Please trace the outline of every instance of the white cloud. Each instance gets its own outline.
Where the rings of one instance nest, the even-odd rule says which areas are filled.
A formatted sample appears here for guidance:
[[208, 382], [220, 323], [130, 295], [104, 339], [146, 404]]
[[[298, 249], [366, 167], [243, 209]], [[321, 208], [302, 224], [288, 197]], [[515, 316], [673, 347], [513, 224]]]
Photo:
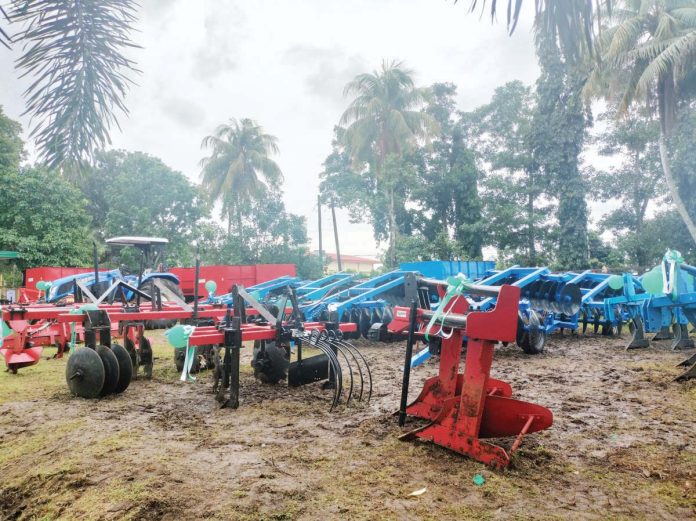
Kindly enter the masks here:
[[[342, 97], [343, 86], [357, 73], [375, 69], [384, 58], [402, 60], [416, 72], [419, 85], [450, 81], [458, 85], [461, 108], [469, 109], [488, 100], [495, 87], [514, 78], [530, 83], [537, 77], [529, 12], [513, 37], [506, 36], [504, 24], [491, 25], [489, 18], [469, 14], [466, 2], [422, 0], [297, 0], [292, 2], [211, 0], [146, 0], [134, 39], [144, 48], [131, 52], [142, 72], [126, 100], [131, 116], [120, 118], [122, 130], [113, 129], [113, 147], [149, 152], [196, 181], [198, 177], [201, 139], [230, 117], [251, 117], [279, 138], [281, 153], [277, 159], [286, 176], [285, 198], [288, 209], [305, 216], [316, 248], [316, 195], [321, 164], [330, 151], [332, 130], [348, 101]], [[0, 100], [9, 115], [27, 126], [21, 93], [27, 81], [18, 81], [12, 65], [15, 54], [0, 49]], [[338, 213], [343, 253], [373, 255], [376, 249], [369, 225], [352, 225], [343, 211]], [[325, 226], [325, 245], [331, 251], [330, 228]]]

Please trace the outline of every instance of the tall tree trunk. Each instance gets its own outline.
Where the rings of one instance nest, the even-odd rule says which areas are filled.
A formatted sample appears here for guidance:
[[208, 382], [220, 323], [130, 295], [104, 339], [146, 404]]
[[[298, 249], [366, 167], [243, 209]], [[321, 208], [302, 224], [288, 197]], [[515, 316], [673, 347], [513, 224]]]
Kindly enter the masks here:
[[233, 215], [233, 211], [231, 206], [228, 206], [227, 212], [228, 214], [228, 218], [227, 235], [229, 239], [231, 236], [232, 223]]
[[393, 187], [390, 187], [389, 194], [389, 249], [390, 253], [389, 255], [391, 266], [392, 268], [396, 267], [396, 238], [397, 232], [395, 212], [394, 193]]
[[241, 210], [241, 206], [238, 202], [236, 205], [236, 209], [237, 225], [240, 243], [241, 244], [243, 244], [243, 227]]
[[536, 265], [535, 241], [534, 224], [534, 200], [533, 181], [533, 177], [530, 173], [530, 186], [528, 191], [527, 208], [527, 225], [528, 231], [527, 241], [528, 257], [527, 261], [530, 266]]
[[669, 160], [666, 138], [664, 133], [661, 129], [659, 140], [659, 145], [660, 157], [663, 171], [670, 193], [672, 199], [676, 207], [679, 214], [687, 228], [692, 239], [696, 244], [696, 227], [683, 202], [679, 194], [677, 182], [673, 175]]

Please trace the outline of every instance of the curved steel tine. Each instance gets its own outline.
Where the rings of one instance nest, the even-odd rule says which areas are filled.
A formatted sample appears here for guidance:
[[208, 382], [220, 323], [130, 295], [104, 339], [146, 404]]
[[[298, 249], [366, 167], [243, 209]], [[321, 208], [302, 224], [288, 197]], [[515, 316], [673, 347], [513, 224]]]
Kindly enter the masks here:
[[351, 348], [350, 344], [337, 340], [337, 344], [344, 350], [348, 352], [351, 356], [357, 368], [360, 379], [360, 391], [357, 400], [362, 402], [362, 398], [364, 389], [364, 376], [360, 362]]
[[[343, 341], [344, 344], [361, 359], [363, 363], [367, 373], [368, 383], [368, 391], [367, 404], [370, 401], [373, 390], [372, 379], [370, 367], [366, 359], [359, 349], [355, 346], [348, 342]], [[362, 371], [361, 374], [362, 377]]]
[[334, 399], [330, 411], [334, 409], [338, 405], [342, 391], [342, 371], [339, 360], [331, 347], [327, 345], [324, 341], [319, 339], [322, 337], [321, 333], [317, 335], [315, 341], [310, 340], [310, 344], [317, 348], [327, 356], [334, 371], [335, 377]]
[[[349, 403], [350, 399], [352, 396], [353, 386], [353, 382], [352, 369], [345, 353], [336, 346], [336, 351], [334, 351], [334, 345], [329, 341], [324, 340], [323, 343], [327, 350], [333, 354], [339, 369], [336, 374], [337, 374], [337, 379], [340, 378], [341, 382], [341, 386], [343, 386], [343, 369], [340, 364], [340, 360], [338, 357], [338, 353], [341, 353], [346, 362], [349, 371], [350, 383], [348, 395], [346, 403]], [[327, 338], [329, 338], [327, 334]], [[340, 396], [339, 399], [340, 402]]]
[[332, 331], [328, 331], [327, 336], [329, 340], [329, 345], [331, 348], [336, 347], [337, 352], [340, 352], [344, 359], [348, 368], [349, 374], [349, 390], [346, 402], [346, 406], [349, 404], [352, 397], [354, 385], [353, 369], [347, 356], [342, 346], [336, 342], [336, 334]]

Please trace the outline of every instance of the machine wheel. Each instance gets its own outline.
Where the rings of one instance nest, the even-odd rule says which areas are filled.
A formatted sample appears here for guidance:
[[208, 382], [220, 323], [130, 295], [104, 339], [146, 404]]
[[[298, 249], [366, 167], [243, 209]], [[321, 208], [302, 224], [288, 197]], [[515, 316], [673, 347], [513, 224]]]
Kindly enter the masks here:
[[105, 374], [104, 384], [101, 390], [100, 396], [105, 396], [109, 394], [114, 393], [119, 382], [119, 363], [113, 351], [106, 346], [98, 345], [96, 348], [96, 352], [100, 357], [104, 366]]
[[115, 394], [119, 394], [126, 390], [128, 387], [132, 378], [133, 372], [133, 367], [130, 355], [124, 347], [119, 344], [112, 344], [111, 349], [115, 356], [118, 362], [119, 374], [118, 382], [114, 391]]
[[99, 397], [104, 385], [105, 377], [105, 369], [101, 358], [96, 351], [90, 348], [83, 347], [73, 352], [69, 358], [66, 367], [66, 379], [70, 390], [73, 395], [84, 398], [95, 398]]
[[256, 341], [254, 347], [252, 363], [255, 377], [261, 382], [269, 384], [275, 384], [286, 378], [289, 365], [290, 354], [289, 349], [282, 346], [278, 346], [276, 342], [272, 341]]
[[533, 310], [528, 310], [527, 314], [520, 312], [518, 316], [518, 327], [516, 343], [527, 354], [539, 354], [544, 351], [545, 339], [545, 333], [541, 326], [538, 316]]

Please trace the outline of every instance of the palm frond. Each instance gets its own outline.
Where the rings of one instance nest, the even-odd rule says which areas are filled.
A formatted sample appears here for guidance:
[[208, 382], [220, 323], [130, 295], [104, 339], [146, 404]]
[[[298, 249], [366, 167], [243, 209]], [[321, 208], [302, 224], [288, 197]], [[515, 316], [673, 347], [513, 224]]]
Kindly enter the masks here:
[[118, 127], [117, 112], [128, 113], [123, 100], [131, 82], [128, 73], [137, 71], [135, 64], [125, 53], [126, 49], [138, 47], [129, 40], [136, 18], [137, 3], [133, 0], [103, 0], [99, 2], [88, 2], [73, 0], [13, 0], [8, 17], [22, 27], [15, 40], [22, 43], [23, 55], [15, 62], [23, 77], [31, 77], [33, 81], [24, 93], [27, 106], [25, 113], [31, 115], [32, 127], [30, 135], [35, 138], [42, 159], [49, 167], [66, 169], [80, 166], [92, 160], [94, 151], [110, 143], [109, 131], [113, 125]]

